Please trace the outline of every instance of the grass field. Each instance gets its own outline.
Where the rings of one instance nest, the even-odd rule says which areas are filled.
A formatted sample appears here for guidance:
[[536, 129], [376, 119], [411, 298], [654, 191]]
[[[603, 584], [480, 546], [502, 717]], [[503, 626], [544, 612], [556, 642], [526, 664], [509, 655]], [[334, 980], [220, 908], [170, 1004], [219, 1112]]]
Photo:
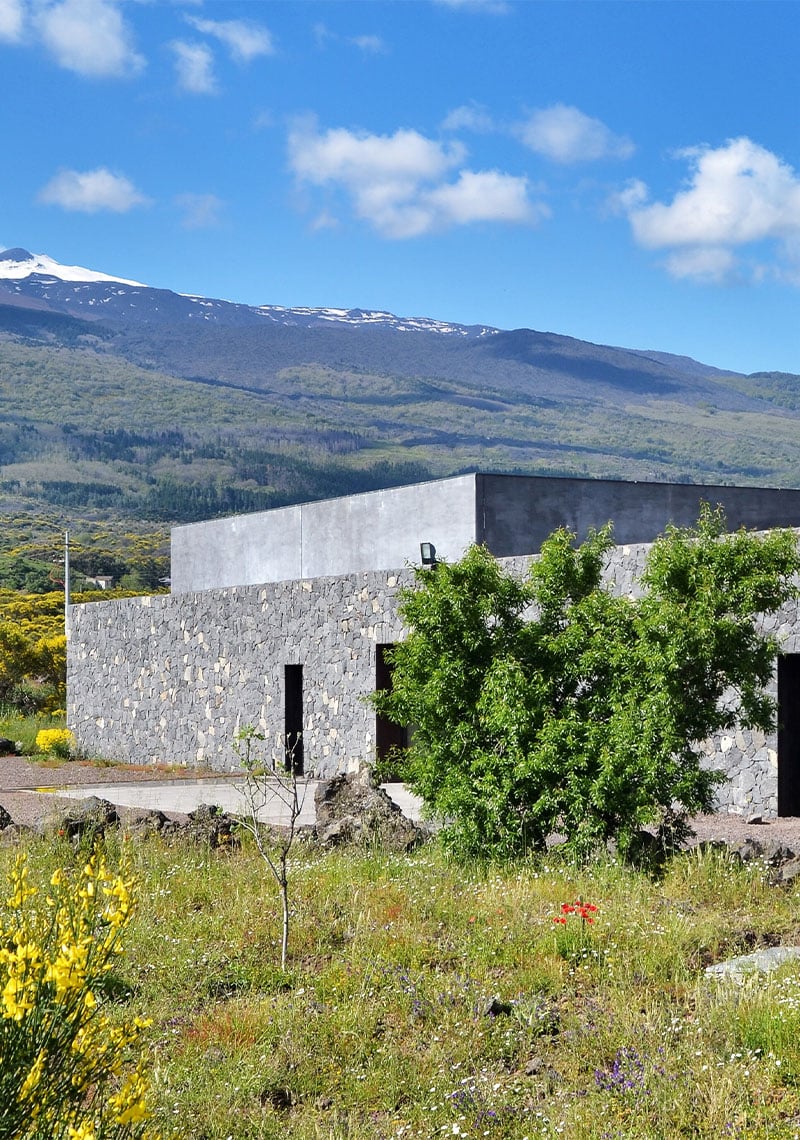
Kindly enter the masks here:
[[[800, 974], [792, 967], [734, 988], [705, 980], [705, 965], [764, 944], [800, 942], [796, 893], [768, 884], [764, 867], [741, 868], [719, 851], [679, 856], [659, 883], [609, 862], [581, 869], [556, 860], [467, 868], [449, 862], [435, 842], [406, 857], [374, 850], [329, 854], [298, 846], [291, 871], [293, 910], [289, 970], [279, 970], [279, 903], [257, 853], [248, 846], [225, 853], [150, 839], [132, 842], [141, 889], [139, 908], [119, 965], [115, 1017], [149, 1016], [154, 1123], [164, 1137], [222, 1140], [288, 1137], [331, 1140], [433, 1136], [614, 1138], [733, 1137], [754, 1139], [800, 1135]], [[86, 858], [64, 840], [30, 841], [31, 878], [46, 884], [55, 865]], [[578, 900], [596, 907], [589, 923], [561, 908]], [[7, 869], [14, 853], [5, 847], [0, 862]]]

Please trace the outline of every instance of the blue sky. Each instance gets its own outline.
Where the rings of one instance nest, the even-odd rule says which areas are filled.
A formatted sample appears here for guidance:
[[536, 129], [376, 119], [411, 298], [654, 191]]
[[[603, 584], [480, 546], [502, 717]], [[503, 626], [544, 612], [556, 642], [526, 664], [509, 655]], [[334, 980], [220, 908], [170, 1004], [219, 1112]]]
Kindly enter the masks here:
[[0, 0], [0, 113], [4, 146], [0, 201], [0, 248], [15, 246], [156, 286], [250, 303], [387, 309], [401, 315], [551, 331], [598, 342], [674, 352], [740, 371], [775, 369], [800, 373], [800, 5], [790, 0], [612, 2], [481, 0], [170, 2], [161, 0]]

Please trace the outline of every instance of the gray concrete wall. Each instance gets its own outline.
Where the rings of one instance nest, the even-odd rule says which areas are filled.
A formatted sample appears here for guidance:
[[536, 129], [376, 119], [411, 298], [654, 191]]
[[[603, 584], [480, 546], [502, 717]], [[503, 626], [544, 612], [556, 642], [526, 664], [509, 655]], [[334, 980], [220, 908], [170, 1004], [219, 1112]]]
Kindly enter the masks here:
[[171, 588], [173, 593], [302, 578], [302, 508], [298, 505], [272, 511], [239, 515], [206, 522], [175, 527], [171, 534]]
[[441, 559], [456, 560], [471, 542], [484, 543], [498, 558], [535, 553], [552, 530], [564, 525], [583, 539], [589, 530], [614, 520], [616, 542], [623, 544], [652, 541], [670, 522], [683, 527], [696, 522], [702, 500], [724, 506], [732, 529], [800, 525], [800, 491], [794, 490], [474, 474], [178, 527], [172, 531], [172, 591], [178, 593], [232, 586], [357, 573], [419, 563], [419, 542], [433, 542]]
[[482, 542], [498, 557], [535, 553], [552, 530], [565, 526], [583, 540], [589, 531], [613, 520], [615, 541], [620, 544], [651, 542], [669, 525], [690, 526], [697, 521], [702, 501], [724, 506], [730, 528], [767, 529], [778, 526], [800, 526], [800, 490], [682, 484], [639, 483], [619, 481], [496, 475], [477, 475], [477, 541]]
[[172, 532], [172, 593], [288, 580], [350, 574], [420, 563], [420, 542], [434, 542], [439, 557], [457, 560], [475, 539], [475, 474], [437, 481], [177, 527]]

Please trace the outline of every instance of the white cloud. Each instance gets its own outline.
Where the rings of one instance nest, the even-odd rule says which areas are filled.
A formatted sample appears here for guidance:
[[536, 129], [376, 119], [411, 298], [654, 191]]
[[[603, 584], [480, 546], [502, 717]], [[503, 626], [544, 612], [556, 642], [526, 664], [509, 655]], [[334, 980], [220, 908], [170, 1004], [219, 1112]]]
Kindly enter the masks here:
[[145, 65], [144, 58], [135, 51], [132, 35], [117, 4], [110, 0], [60, 0], [56, 3], [46, 2], [39, 5], [34, 14], [35, 26], [45, 46], [62, 67], [88, 77], [122, 77], [138, 73]]
[[24, 14], [22, 0], [0, 0], [0, 41], [17, 42], [22, 38], [24, 23]]
[[339, 38], [334, 35], [323, 22], [318, 22], [313, 25], [312, 31], [317, 47], [321, 48], [325, 48], [329, 40]]
[[479, 104], [472, 103], [457, 107], [450, 111], [442, 122], [442, 129], [450, 131], [469, 130], [478, 133], [491, 132], [494, 128], [493, 120], [487, 110]]
[[240, 62], [246, 63], [259, 56], [274, 54], [275, 50], [271, 33], [263, 26], [249, 21], [239, 20], [215, 21], [186, 15], [187, 22], [199, 32], [216, 38], [228, 48], [233, 58]]
[[717, 247], [697, 247], [677, 251], [670, 254], [665, 263], [670, 275], [679, 278], [688, 278], [707, 283], [719, 284], [730, 282], [737, 274], [737, 260], [730, 250]]
[[337, 218], [324, 209], [311, 223], [312, 230], [319, 231], [338, 228], [340, 224]]
[[206, 45], [181, 41], [175, 41], [170, 45], [175, 55], [175, 65], [179, 86], [185, 91], [192, 94], [214, 94], [219, 91], [214, 70], [214, 60], [212, 51]]
[[465, 150], [458, 142], [446, 146], [430, 140], [413, 130], [399, 130], [392, 136], [352, 132], [344, 128], [332, 129], [320, 135], [309, 123], [291, 131], [289, 140], [291, 165], [295, 173], [307, 181], [319, 184], [329, 181], [340, 181], [355, 189], [364, 184], [408, 185], [412, 187], [422, 180], [436, 178], [461, 161]]
[[395, 239], [409, 238], [452, 226], [484, 221], [519, 223], [534, 223], [547, 214], [546, 208], [530, 202], [528, 180], [499, 172], [460, 170], [455, 181], [448, 181], [448, 176], [465, 159], [465, 149], [458, 143], [441, 144], [411, 130], [398, 130], [393, 136], [358, 134], [342, 128], [319, 133], [311, 122], [296, 126], [289, 136], [289, 164], [300, 182], [342, 189], [351, 200], [357, 216], [372, 225], [382, 236]]
[[[691, 173], [687, 188], [677, 193], [671, 203], [632, 201], [627, 212], [635, 239], [643, 247], [653, 249], [674, 249], [667, 261], [667, 269], [676, 276], [715, 282], [731, 276], [737, 264], [732, 251], [739, 247], [772, 241], [778, 243], [780, 261], [789, 264], [789, 270], [774, 270], [794, 279], [800, 242], [800, 179], [792, 168], [771, 152], [744, 137], [729, 141], [719, 148], [701, 147], [681, 151], [679, 156], [690, 161]], [[756, 277], [764, 275], [762, 265], [755, 270]]]
[[610, 212], [616, 214], [627, 214], [646, 203], [650, 194], [645, 183], [639, 179], [630, 179], [622, 189], [609, 196], [606, 205]]
[[348, 38], [349, 42], [363, 51], [367, 53], [376, 54], [382, 54], [386, 52], [386, 46], [384, 41], [379, 35], [373, 34], [364, 34]]
[[630, 139], [615, 134], [601, 121], [587, 115], [575, 107], [562, 104], [557, 104], [551, 107], [534, 111], [516, 130], [525, 145], [535, 152], [553, 161], [566, 164], [610, 158], [627, 158], [634, 152], [634, 146]]
[[526, 178], [513, 176], [496, 171], [461, 171], [456, 182], [438, 187], [425, 194], [423, 200], [436, 209], [438, 224], [465, 224], [482, 221], [497, 221], [509, 223], [531, 223], [550, 216], [550, 209], [542, 203], [532, 204], [528, 196], [528, 183]]
[[185, 193], [177, 196], [174, 201], [183, 213], [182, 226], [187, 229], [197, 229], [212, 228], [220, 224], [220, 216], [223, 206], [223, 201], [213, 194], [207, 194]]
[[366, 53], [375, 54], [384, 54], [387, 50], [385, 42], [378, 34], [363, 34], [350, 37], [341, 35], [331, 30], [323, 22], [318, 22], [313, 27], [313, 33], [317, 47], [324, 50], [331, 43], [339, 42], [355, 46]]
[[693, 171], [689, 187], [676, 195], [671, 204], [656, 203], [634, 210], [630, 220], [637, 240], [647, 247], [705, 244], [737, 245], [769, 238], [781, 238], [800, 230], [800, 183], [793, 169], [775, 155], [746, 138], [737, 138], [716, 149], [698, 148], [682, 151], [679, 157], [689, 158]]
[[39, 202], [60, 206], [67, 210], [89, 213], [104, 211], [123, 213], [138, 205], [147, 204], [147, 200], [126, 177], [114, 173], [103, 167], [91, 171], [81, 172], [61, 169], [40, 192], [38, 198]]
[[433, 0], [438, 5], [458, 10], [467, 10], [499, 15], [508, 13], [511, 5], [505, 0]]

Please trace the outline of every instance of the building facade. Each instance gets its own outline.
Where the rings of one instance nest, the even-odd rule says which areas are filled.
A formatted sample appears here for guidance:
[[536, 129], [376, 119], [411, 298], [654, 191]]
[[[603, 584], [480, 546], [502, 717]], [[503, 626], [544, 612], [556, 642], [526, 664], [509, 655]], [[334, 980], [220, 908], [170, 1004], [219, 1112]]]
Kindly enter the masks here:
[[[318, 777], [355, 769], [402, 742], [402, 731], [377, 717], [368, 696], [391, 683], [385, 650], [405, 635], [398, 611], [398, 591], [413, 582], [422, 542], [434, 544], [438, 558], [458, 559], [472, 542], [482, 542], [514, 572], [523, 574], [544, 538], [560, 524], [582, 536], [613, 518], [619, 544], [611, 553], [606, 578], [615, 592], [635, 592], [649, 544], [670, 522], [684, 526], [696, 521], [701, 501], [723, 504], [732, 527], [800, 526], [800, 491], [472, 475], [177, 528], [172, 537], [172, 594], [72, 606], [68, 644], [68, 721], [85, 752], [135, 764], [174, 763], [229, 771], [238, 768], [235, 733], [250, 724], [265, 735], [268, 749]], [[707, 762], [729, 776], [718, 795], [723, 809], [800, 815], [800, 727], [789, 714], [800, 685], [800, 638], [795, 607], [765, 620], [782, 642], [774, 686], [782, 704], [782, 729], [774, 736], [739, 731], [706, 743]]]

